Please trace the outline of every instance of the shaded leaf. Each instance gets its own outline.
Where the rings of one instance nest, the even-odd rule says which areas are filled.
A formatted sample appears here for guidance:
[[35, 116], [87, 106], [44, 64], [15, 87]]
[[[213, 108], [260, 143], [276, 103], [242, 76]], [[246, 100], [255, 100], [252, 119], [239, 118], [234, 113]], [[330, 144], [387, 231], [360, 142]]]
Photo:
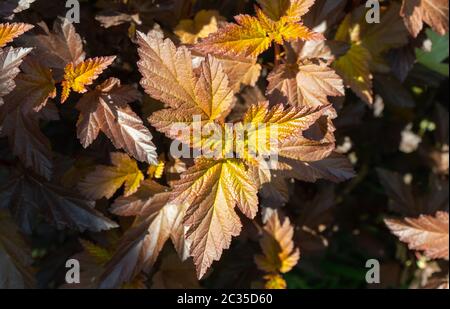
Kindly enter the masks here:
[[30, 267], [33, 261], [31, 255], [31, 249], [25, 241], [10, 217], [6, 210], [0, 210], [0, 288], [5, 289], [17, 289], [34, 288], [36, 284], [34, 270]]
[[38, 213], [42, 215], [52, 224], [59, 229], [69, 228], [83, 232], [87, 230], [95, 232], [116, 228], [118, 225], [94, 209], [95, 203], [85, 199], [72, 191], [51, 183], [44, 181], [28, 172], [14, 172], [9, 178], [8, 182], [0, 186], [0, 208], [10, 208], [21, 229], [28, 234], [32, 232], [34, 224]]
[[143, 174], [139, 169], [135, 161], [125, 154], [121, 153], [111, 153], [111, 162], [113, 166], [107, 166], [101, 165], [96, 167], [95, 170], [88, 174], [84, 180], [78, 186], [83, 195], [90, 199], [97, 200], [105, 197], [109, 199], [113, 196], [118, 189], [124, 185], [124, 195], [128, 196], [136, 192], [140, 186], [141, 182], [144, 178]]

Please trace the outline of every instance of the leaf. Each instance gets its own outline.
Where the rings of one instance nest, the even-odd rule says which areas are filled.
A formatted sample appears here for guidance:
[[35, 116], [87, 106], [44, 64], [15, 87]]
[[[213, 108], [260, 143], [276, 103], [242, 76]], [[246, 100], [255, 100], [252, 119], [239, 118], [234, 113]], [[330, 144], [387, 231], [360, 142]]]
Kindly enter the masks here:
[[212, 56], [208, 56], [206, 60], [201, 65], [201, 72], [196, 87], [197, 96], [199, 100], [198, 104], [210, 120], [220, 119], [224, 119], [231, 109], [233, 94], [228, 85], [229, 84], [227, 75], [223, 71], [222, 64]]
[[9, 19], [14, 17], [14, 14], [16, 14], [26, 10], [30, 8], [30, 5], [36, 0], [6, 0], [1, 3], [0, 4], [0, 17], [5, 17]]
[[415, 52], [417, 61], [426, 67], [445, 76], [449, 77], [449, 67], [448, 63], [443, 62], [449, 57], [449, 37], [448, 32], [445, 36], [440, 36], [427, 28], [426, 32], [428, 39], [431, 40], [432, 45], [431, 47], [431, 51], [427, 52], [420, 49], [415, 49]]
[[277, 274], [271, 274], [264, 276], [265, 281], [266, 280], [264, 287], [266, 289], [285, 289], [287, 288], [287, 284], [283, 277], [281, 275]]
[[372, 81], [372, 70], [381, 73], [387, 73], [391, 70], [385, 60], [384, 55], [388, 50], [401, 47], [408, 43], [408, 37], [406, 29], [398, 16], [400, 8], [396, 3], [392, 3], [388, 8], [384, 7], [381, 12], [380, 23], [374, 23], [370, 24], [365, 21], [366, 8], [361, 6], [348, 15], [341, 24], [335, 37], [336, 40], [350, 43], [351, 47], [347, 53], [339, 58], [333, 65], [339, 75], [343, 78], [345, 83], [365, 102], [371, 104], [373, 103]]
[[[137, 220], [133, 226], [121, 239], [118, 247], [112, 259], [108, 262], [102, 275], [99, 280], [99, 288], [112, 288], [120, 286], [124, 283], [131, 282], [141, 271], [148, 272], [155, 262], [164, 245], [170, 237], [175, 244], [181, 243], [186, 244], [180, 239], [179, 232], [180, 228], [183, 231], [182, 236], [184, 236], [184, 229], [180, 219], [184, 214], [185, 208], [169, 202], [170, 193], [161, 193], [156, 195], [149, 191], [151, 200], [148, 204], [143, 194], [146, 193], [138, 191], [136, 194], [141, 201], [145, 204]], [[179, 252], [180, 256], [184, 252]]]
[[190, 52], [183, 46], [177, 49], [173, 43], [168, 39], [164, 40], [155, 30], [147, 35], [137, 32], [140, 60], [138, 64], [139, 69], [143, 77], [141, 84], [147, 93], [154, 98], [163, 102], [173, 108], [177, 108], [181, 106], [191, 107], [196, 106], [195, 87], [195, 76], [192, 67], [192, 61]]
[[172, 138], [178, 138], [183, 142], [191, 144], [190, 134], [183, 134], [179, 136], [178, 130], [173, 130], [175, 125], [183, 125], [189, 130], [193, 129], [194, 116], [198, 117], [202, 125], [216, 120], [223, 121], [231, 109], [233, 96], [228, 80], [219, 61], [212, 56], [208, 56], [200, 65], [198, 79], [194, 74], [190, 52], [183, 46], [177, 49], [170, 40], [163, 40], [156, 32], [152, 32], [148, 35], [139, 34], [139, 51], [141, 59], [138, 65], [143, 76], [141, 84], [150, 96], [165, 103], [169, 108], [153, 113], [149, 121], [156, 129]]
[[24, 33], [32, 29], [33, 27], [34, 26], [28, 24], [22, 23], [3, 23], [5, 24], [0, 24], [0, 48], [2, 48]]
[[377, 169], [377, 173], [384, 188], [387, 194], [392, 200], [390, 207], [394, 210], [406, 216], [412, 216], [419, 215], [421, 211], [417, 209], [417, 204], [414, 196], [412, 192], [412, 188], [405, 183], [403, 178], [400, 174], [392, 172], [387, 170], [381, 169]]
[[201, 288], [199, 282], [196, 277], [195, 270], [191, 261], [182, 262], [176, 254], [172, 254], [164, 258], [158, 271], [153, 275], [152, 280], [152, 289], [197, 289]]
[[85, 199], [72, 191], [51, 183], [45, 181], [25, 171], [16, 171], [10, 175], [7, 183], [0, 185], [0, 209], [5, 208], [10, 208], [21, 229], [28, 234], [32, 233], [35, 221], [38, 213], [42, 215], [52, 224], [58, 229], [70, 228], [81, 232], [88, 231], [97, 232], [118, 227], [116, 223], [104, 216], [94, 208], [95, 203]]
[[371, 104], [373, 103], [372, 76], [370, 69], [371, 54], [366, 48], [360, 45], [352, 44], [350, 50], [343, 56], [339, 58], [334, 62], [333, 66], [338, 74], [342, 77], [346, 85], [350, 86], [351, 88], [362, 100]]
[[85, 57], [85, 53], [83, 49], [83, 45], [81, 37], [78, 35], [74, 26], [68, 19], [57, 18], [54, 23], [51, 31], [44, 22], [38, 23], [38, 32], [29, 35], [27, 34], [23, 37], [24, 45], [36, 47], [33, 52], [37, 59], [45, 66], [56, 70], [58, 80], [63, 77], [65, 67], [70, 63], [77, 65], [84, 61]]
[[101, 25], [101, 26], [108, 29], [109, 28], [121, 25], [125, 23], [135, 24], [139, 25], [142, 24], [139, 14], [134, 14], [132, 15], [128, 13], [124, 13], [112, 10], [107, 10], [100, 12], [95, 18]]
[[52, 70], [44, 67], [34, 58], [27, 58], [21, 67], [23, 73], [19, 74], [15, 80], [16, 84], [16, 88], [9, 98], [14, 104], [21, 105], [25, 113], [39, 112], [47, 104], [48, 100], [56, 97], [57, 93], [55, 82], [52, 75]]
[[[157, 111], [148, 120], [156, 129], [172, 138], [177, 139], [187, 144], [198, 144], [191, 137], [189, 130], [195, 129], [194, 124], [204, 125], [215, 120], [223, 120], [231, 108], [233, 94], [228, 85], [228, 79], [224, 73], [221, 65], [214, 57], [209, 57], [200, 65], [198, 78], [195, 77], [192, 66], [191, 53], [184, 47], [176, 48], [171, 41], [161, 39], [155, 31], [146, 36], [140, 33], [140, 50], [141, 60], [139, 65], [143, 78], [141, 84], [149, 95], [165, 103], [170, 108]], [[176, 129], [180, 127], [184, 130], [181, 133]], [[182, 80], [176, 76], [185, 76]]]
[[25, 241], [10, 217], [9, 213], [4, 210], [0, 210], [0, 289], [17, 289], [34, 288], [36, 284], [34, 270], [30, 267], [33, 262], [31, 255], [31, 249]]
[[[274, 42], [282, 45], [284, 41], [305, 40], [322, 40], [323, 36], [312, 31], [298, 22], [298, 16], [303, 10], [301, 2], [296, 1], [292, 11], [285, 12], [293, 15], [284, 15], [278, 20], [274, 20], [267, 16], [261, 9], [257, 8], [257, 17], [246, 15], [241, 15], [235, 16], [236, 24], [229, 23], [194, 46], [196, 51], [206, 53], [217, 54], [227, 56], [233, 56], [256, 57], [268, 49]], [[306, 1], [311, 4], [311, 1]]]
[[264, 227], [264, 234], [260, 241], [260, 245], [264, 255], [255, 255], [255, 262], [260, 270], [269, 273], [286, 273], [292, 270], [298, 262], [300, 258], [300, 251], [298, 248], [294, 248], [293, 235], [294, 237], [294, 229], [287, 217], [281, 222], [278, 213], [274, 212], [269, 218]]
[[94, 171], [87, 175], [85, 179], [78, 185], [80, 190], [88, 199], [97, 200], [105, 197], [108, 199], [112, 197], [118, 189], [124, 185], [124, 195], [129, 196], [137, 191], [144, 177], [143, 173], [139, 169], [135, 161], [125, 154], [121, 153], [111, 153], [111, 162], [113, 166], [107, 166], [101, 165], [96, 167]]
[[268, 76], [269, 85], [267, 91], [267, 95], [274, 95], [278, 102], [282, 102], [281, 98], [285, 97], [287, 103], [296, 106], [303, 106], [316, 107], [330, 104], [328, 101], [328, 96], [344, 96], [345, 92], [342, 79], [330, 68], [324, 64], [318, 65], [314, 64], [296, 65], [282, 64], [275, 68]]
[[321, 106], [317, 108], [304, 107], [300, 108], [293, 107], [285, 110], [281, 104], [273, 107], [269, 111], [268, 102], [263, 102], [259, 104], [251, 106], [247, 112], [242, 123], [237, 125], [238, 132], [246, 132], [246, 139], [244, 144], [238, 139], [236, 142], [237, 152], [241, 158], [251, 161], [259, 156], [264, 156], [278, 154], [280, 147], [285, 140], [306, 130], [318, 120], [330, 106]]
[[190, 252], [194, 259], [198, 278], [202, 278], [214, 260], [219, 260], [223, 250], [229, 248], [232, 236], [240, 235], [241, 223], [234, 209], [236, 205], [247, 217], [252, 218], [257, 214], [257, 189], [249, 177], [244, 165], [236, 160], [219, 160], [215, 161], [201, 160], [194, 167], [183, 173], [180, 180], [174, 183], [174, 189], [171, 199], [173, 203], [187, 206], [184, 224], [188, 229], [186, 237], [191, 244]]
[[448, 212], [437, 212], [435, 216], [426, 215], [422, 215], [417, 218], [407, 218], [400, 220], [390, 219], [386, 219], [385, 222], [391, 231], [403, 242], [407, 243], [410, 249], [424, 251], [425, 255], [431, 259], [442, 258], [448, 260], [449, 256], [449, 219]]
[[70, 62], [65, 68], [64, 80], [62, 83], [63, 88], [61, 102], [64, 103], [68, 98], [70, 94], [71, 90], [79, 93], [83, 93], [87, 92], [86, 86], [91, 85], [106, 68], [112, 64], [116, 57], [101, 57], [99, 58], [89, 59], [80, 63], [77, 66]]
[[47, 179], [51, 178], [53, 165], [53, 156], [50, 146], [50, 142], [45, 135], [40, 132], [39, 120], [57, 120], [58, 115], [48, 115], [45, 113], [51, 109], [47, 105], [48, 99], [56, 97], [56, 92], [55, 83], [52, 77], [51, 71], [43, 67], [33, 59], [27, 58], [22, 67], [23, 73], [19, 74], [16, 79], [17, 87], [9, 95], [5, 97], [5, 104], [1, 108], [0, 123], [3, 127], [1, 135], [8, 137], [12, 150], [14, 155], [18, 156], [25, 166], [32, 168], [35, 172]]
[[207, 37], [208, 35], [217, 31], [219, 22], [225, 18], [221, 17], [219, 12], [215, 10], [200, 10], [195, 16], [193, 20], [189, 19], [181, 20], [174, 30], [174, 32], [178, 37], [182, 44], [193, 44], [197, 43], [198, 39], [202, 39]]
[[261, 7], [266, 15], [273, 20], [277, 21], [284, 16], [288, 17], [294, 21], [299, 21], [301, 17], [307, 13], [312, 5], [314, 4], [315, 0], [278, 0], [274, 1], [270, 0], [256, 0]]
[[15, 83], [14, 80], [19, 73], [20, 72], [19, 67], [22, 62], [24, 57], [28, 55], [32, 50], [28, 48], [19, 48], [15, 49], [10, 47], [4, 49], [0, 49], [0, 107], [3, 103], [3, 97], [10, 93], [15, 87]]
[[116, 199], [113, 204], [110, 211], [116, 215], [121, 216], [137, 216], [141, 215], [145, 208], [150, 208], [155, 196], [159, 193], [167, 192], [167, 188], [151, 180], [144, 180], [141, 184], [137, 191], [133, 194], [129, 196], [123, 196]]
[[239, 15], [235, 17], [237, 24], [227, 24], [217, 32], [209, 36], [196, 45], [195, 49], [205, 53], [216, 53], [231, 56], [235, 55], [247, 57], [247, 56], [256, 57], [266, 50], [271, 46], [272, 41], [267, 31], [257, 18], [247, 15]]
[[279, 154], [281, 157], [293, 159], [306, 162], [313, 162], [322, 160], [328, 158], [335, 149], [335, 145], [334, 138], [325, 139], [318, 141], [313, 140], [299, 136], [293, 136], [283, 142], [279, 148]]
[[25, 166], [30, 167], [38, 174], [44, 177], [48, 180], [51, 178], [53, 166], [53, 154], [50, 146], [50, 142], [46, 136], [42, 134], [39, 124], [39, 115], [25, 115], [19, 106], [18, 107], [8, 111], [3, 122], [2, 136], [7, 136], [8, 138], [14, 155], [18, 156]]
[[318, 161], [304, 162], [283, 157], [279, 157], [278, 170], [274, 172], [278, 177], [291, 178], [295, 178], [302, 181], [311, 182], [315, 182], [320, 179], [326, 179], [337, 183], [345, 181], [354, 177], [356, 175], [352, 165], [347, 157], [333, 152], [329, 157]]
[[435, 32], [436, 31], [441, 35], [448, 33], [449, 15], [449, 3], [445, 0], [403, 0], [401, 11], [401, 15], [403, 18], [406, 26], [411, 34], [415, 37], [419, 34], [423, 27], [424, 22], [431, 26]]
[[84, 240], [80, 239], [80, 242], [82, 246], [85, 251], [90, 257], [94, 258], [97, 264], [102, 265], [106, 264], [112, 257], [110, 251], [104, 248], [89, 241]]
[[447, 183], [440, 184], [438, 183], [432, 182], [430, 190], [425, 194], [416, 195], [411, 185], [407, 185], [404, 180], [402, 175], [398, 173], [383, 169], [377, 169], [379, 179], [390, 199], [389, 206], [392, 210], [404, 216], [412, 217], [416, 217], [421, 214], [428, 215], [433, 215], [438, 211], [448, 211], [448, 203], [449, 193]]
[[325, 182], [318, 185], [315, 196], [311, 197], [307, 194], [296, 194], [292, 202], [298, 201], [302, 203], [299, 209], [299, 215], [295, 221], [295, 225], [298, 226], [300, 231], [297, 233], [296, 242], [301, 244], [302, 253], [319, 253], [324, 251], [328, 246], [331, 240], [329, 236], [329, 232], [335, 219], [333, 211], [336, 205], [335, 186]]
[[84, 95], [77, 104], [77, 108], [80, 112], [80, 116], [77, 123], [77, 135], [82, 144], [85, 148], [91, 145], [101, 131], [108, 137], [117, 149], [124, 149], [137, 160], [153, 164], [157, 162], [157, 156], [150, 131], [143, 125], [142, 121], [131, 109], [127, 104], [140, 98], [140, 94], [137, 90], [130, 86], [121, 86], [120, 81], [114, 78], [110, 78], [94, 90]]
[[369, 24], [362, 21], [359, 36], [361, 43], [372, 55], [372, 61], [371, 66], [372, 70], [383, 73], [388, 72], [390, 69], [382, 57], [385, 52], [391, 49], [402, 47], [408, 43], [408, 32], [404, 25], [398, 17], [399, 15], [400, 8], [396, 3], [392, 3], [389, 7], [381, 12], [380, 23]]
[[255, 86], [261, 74], [262, 66], [258, 63], [257, 63], [255, 58], [226, 57], [215, 56], [222, 63], [223, 69], [229, 80], [229, 86], [233, 91], [234, 93], [238, 93], [242, 86]]

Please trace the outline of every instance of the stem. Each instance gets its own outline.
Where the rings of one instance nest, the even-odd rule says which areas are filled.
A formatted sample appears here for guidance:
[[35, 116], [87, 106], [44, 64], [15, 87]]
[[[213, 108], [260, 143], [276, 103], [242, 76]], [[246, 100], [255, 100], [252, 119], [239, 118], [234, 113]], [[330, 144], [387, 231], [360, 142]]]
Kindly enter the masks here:
[[280, 56], [281, 52], [280, 49], [280, 45], [279, 45], [275, 43], [274, 47], [275, 55], [275, 61], [274, 59], [275, 66], [278, 66], [280, 62]]

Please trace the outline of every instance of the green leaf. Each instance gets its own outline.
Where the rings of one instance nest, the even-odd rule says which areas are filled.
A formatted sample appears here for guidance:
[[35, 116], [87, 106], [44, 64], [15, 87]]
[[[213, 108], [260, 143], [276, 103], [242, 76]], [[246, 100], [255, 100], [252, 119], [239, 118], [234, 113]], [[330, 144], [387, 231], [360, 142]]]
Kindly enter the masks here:
[[432, 41], [432, 46], [431, 51], [425, 51], [421, 49], [416, 49], [416, 57], [418, 62], [426, 67], [431, 70], [439, 73], [445, 76], [449, 76], [449, 63], [443, 63], [449, 56], [449, 36], [448, 34], [441, 36], [435, 32], [430, 29], [427, 29], [426, 32], [428, 39]]

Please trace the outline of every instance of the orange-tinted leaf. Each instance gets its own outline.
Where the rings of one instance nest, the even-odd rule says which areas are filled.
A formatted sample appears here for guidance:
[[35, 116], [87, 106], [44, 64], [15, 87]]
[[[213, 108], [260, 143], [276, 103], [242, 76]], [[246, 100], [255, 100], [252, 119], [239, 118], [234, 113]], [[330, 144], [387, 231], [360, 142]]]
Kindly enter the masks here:
[[205, 53], [228, 55], [232, 56], [235, 55], [256, 57], [270, 47], [272, 43], [272, 39], [269, 37], [269, 33], [257, 18], [247, 15], [239, 15], [235, 17], [237, 24], [228, 24], [196, 45], [195, 49]]
[[33, 28], [33, 26], [28, 24], [20, 23], [6, 23], [4, 24], [0, 24], [0, 48], [2, 48], [19, 36]]
[[300, 257], [300, 252], [298, 248], [294, 248], [293, 235], [294, 237], [294, 230], [288, 218], [285, 218], [282, 223], [276, 210], [269, 218], [264, 227], [264, 234], [260, 241], [260, 245], [264, 254], [255, 256], [255, 261], [259, 269], [268, 273], [287, 273], [297, 264]]
[[187, 206], [184, 223], [188, 230], [186, 236], [191, 245], [191, 255], [193, 256], [199, 278], [203, 277], [213, 261], [219, 259], [223, 250], [229, 248], [232, 236], [238, 236], [241, 230], [241, 222], [234, 209], [236, 205], [248, 218], [253, 218], [257, 211], [257, 189], [250, 178], [243, 164], [236, 160], [220, 160], [216, 161], [200, 160], [194, 167], [183, 173], [180, 180], [174, 183], [174, 190], [172, 194], [173, 203]]
[[274, 95], [277, 99], [280, 95], [287, 98], [287, 103], [296, 106], [306, 106], [315, 107], [329, 104], [328, 100], [328, 96], [343, 96], [345, 92], [342, 80], [333, 70], [325, 65], [308, 64], [302, 65], [295, 64], [291, 65], [283, 64], [274, 69], [270, 74], [268, 78], [269, 84], [267, 91], [269, 95]]
[[445, 0], [403, 0], [401, 11], [401, 14], [410, 33], [415, 37], [419, 34], [423, 27], [424, 22], [431, 26], [433, 30], [442, 35], [446, 34], [449, 29], [449, 1]]
[[404, 242], [407, 243], [410, 249], [424, 251], [426, 256], [433, 259], [440, 258], [449, 259], [449, 217], [448, 212], [437, 212], [435, 216], [423, 215], [417, 218], [406, 218], [402, 220], [387, 219], [385, 221], [390, 230]]
[[[178, 252], [181, 257], [186, 249], [183, 247], [188, 245], [184, 240], [184, 227], [181, 223], [181, 218], [184, 216], [185, 208], [169, 202], [170, 193], [160, 193], [155, 195], [151, 190], [141, 191], [136, 192], [136, 199], [143, 203], [138, 219], [132, 228], [123, 236], [113, 257], [108, 263], [99, 281], [99, 288], [113, 288], [118, 287], [125, 283], [131, 282], [141, 271], [148, 272], [156, 261], [163, 247], [170, 237], [177, 248], [182, 250]], [[151, 195], [145, 197], [146, 192]], [[180, 236], [179, 230], [183, 231]], [[178, 246], [181, 242], [183, 246]], [[147, 201], [151, 198], [151, 202]]]
[[142, 121], [131, 109], [127, 104], [140, 98], [140, 94], [137, 90], [130, 86], [122, 86], [119, 80], [112, 78], [106, 81], [94, 90], [84, 95], [77, 105], [77, 109], [81, 112], [77, 124], [77, 135], [84, 147], [88, 147], [98, 136], [100, 130], [109, 138], [116, 148], [122, 148], [139, 161], [150, 163], [157, 163], [157, 156], [150, 131], [143, 125]]
[[269, 0], [257, 0], [257, 1], [267, 16], [271, 18], [272, 20], [277, 21], [284, 16], [288, 17], [294, 22], [300, 20], [301, 17], [307, 13], [312, 5], [314, 4], [315, 0], [275, 0], [277, 1]]
[[58, 18], [54, 23], [52, 30], [51, 31], [43, 21], [37, 24], [39, 31], [34, 31], [37, 33], [28, 33], [23, 36], [23, 39], [25, 46], [35, 46], [33, 53], [42, 65], [54, 69], [57, 74], [56, 79], [59, 80], [63, 78], [65, 68], [69, 63], [73, 63], [75, 66], [82, 62], [85, 58], [85, 53], [83, 49], [83, 43], [81, 38], [76, 31], [74, 24], [67, 19]]

